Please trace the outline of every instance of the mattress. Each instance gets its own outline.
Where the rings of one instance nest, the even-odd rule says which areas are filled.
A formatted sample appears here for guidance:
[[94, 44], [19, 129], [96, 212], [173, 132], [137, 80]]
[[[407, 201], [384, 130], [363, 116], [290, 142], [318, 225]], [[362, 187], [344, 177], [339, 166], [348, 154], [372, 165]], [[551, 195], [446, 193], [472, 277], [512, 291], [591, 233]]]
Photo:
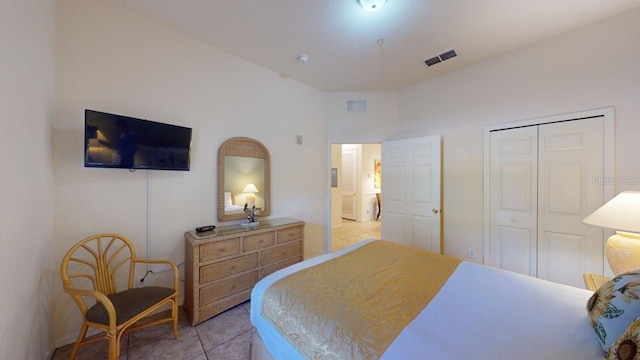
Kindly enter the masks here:
[[[596, 336], [589, 325], [586, 304], [592, 292], [470, 262], [463, 261], [429, 303], [400, 333], [382, 355], [380, 359], [505, 359], [509, 358], [528, 359], [602, 359], [604, 355]], [[251, 320], [268, 351], [277, 359], [303, 359], [302, 355], [262, 315], [262, 297], [267, 288], [276, 281], [303, 268], [310, 267], [357, 249], [373, 240], [367, 240], [337, 252], [310, 259], [274, 273], [263, 279], [254, 287], [251, 299]]]

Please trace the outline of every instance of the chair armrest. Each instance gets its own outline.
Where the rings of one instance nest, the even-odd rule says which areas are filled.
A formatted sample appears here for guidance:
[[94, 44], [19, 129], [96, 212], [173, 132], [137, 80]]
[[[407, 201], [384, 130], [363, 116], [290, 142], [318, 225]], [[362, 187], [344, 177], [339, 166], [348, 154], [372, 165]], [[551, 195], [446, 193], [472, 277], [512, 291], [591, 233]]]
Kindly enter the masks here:
[[166, 264], [170, 265], [173, 271], [174, 275], [174, 287], [173, 285], [174, 290], [178, 291], [179, 289], [178, 285], [179, 281], [179, 274], [177, 265], [171, 260], [167, 259], [146, 259], [136, 258], [134, 263], [156, 264]]
[[[115, 308], [112, 302], [107, 296], [100, 292], [93, 290], [86, 290], [69, 288], [65, 288], [65, 291], [71, 295], [75, 300], [75, 297], [92, 297], [98, 302], [102, 303], [108, 313], [109, 319], [109, 328], [114, 332], [117, 324]], [[86, 316], [86, 305], [83, 303], [81, 307], [82, 308], [83, 316]]]

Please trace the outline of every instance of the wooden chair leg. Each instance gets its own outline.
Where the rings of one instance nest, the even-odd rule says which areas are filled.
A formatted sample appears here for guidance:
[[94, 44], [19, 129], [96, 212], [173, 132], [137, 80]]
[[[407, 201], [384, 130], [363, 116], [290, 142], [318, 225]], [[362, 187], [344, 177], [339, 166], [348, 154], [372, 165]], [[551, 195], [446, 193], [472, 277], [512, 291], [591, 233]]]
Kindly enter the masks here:
[[74, 360], [76, 357], [80, 346], [86, 335], [88, 328], [87, 323], [83, 322], [81, 329], [77, 338], [76, 342], [73, 347], [69, 358], [70, 360]]
[[178, 310], [177, 299], [173, 299], [175, 300], [172, 303], [172, 307], [173, 327], [173, 331], [175, 339], [179, 339], [178, 326]]
[[116, 360], [119, 358], [120, 346], [120, 340], [121, 336], [124, 331], [123, 331], [119, 333], [111, 336], [108, 336], [109, 346], [109, 360]]

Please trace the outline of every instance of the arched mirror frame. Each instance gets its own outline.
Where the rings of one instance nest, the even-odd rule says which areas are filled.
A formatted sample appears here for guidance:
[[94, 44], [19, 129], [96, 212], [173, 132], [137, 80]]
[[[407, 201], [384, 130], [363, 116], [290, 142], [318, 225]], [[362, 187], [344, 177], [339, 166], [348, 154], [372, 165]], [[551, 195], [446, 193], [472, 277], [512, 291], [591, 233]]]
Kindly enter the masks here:
[[234, 137], [224, 142], [220, 147], [218, 151], [218, 178], [217, 205], [218, 221], [227, 221], [245, 219], [247, 215], [243, 213], [235, 214], [225, 214], [224, 207], [225, 175], [225, 156], [235, 156], [264, 159], [264, 208], [260, 212], [259, 217], [270, 215], [271, 211], [270, 180], [270, 156], [266, 147], [258, 141], [250, 138], [242, 137]]

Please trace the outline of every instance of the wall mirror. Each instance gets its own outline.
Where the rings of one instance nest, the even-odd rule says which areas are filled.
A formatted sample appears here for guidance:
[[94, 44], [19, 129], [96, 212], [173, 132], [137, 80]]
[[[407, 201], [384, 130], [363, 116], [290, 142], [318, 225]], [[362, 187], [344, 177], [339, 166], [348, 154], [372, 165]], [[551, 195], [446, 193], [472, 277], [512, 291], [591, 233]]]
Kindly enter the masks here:
[[245, 219], [247, 215], [243, 212], [246, 203], [251, 209], [254, 205], [260, 212], [259, 217], [270, 215], [271, 209], [270, 182], [270, 159], [269, 152], [263, 144], [256, 140], [244, 137], [236, 137], [227, 140], [220, 147], [218, 153], [218, 174], [217, 205], [218, 221], [227, 221]]

